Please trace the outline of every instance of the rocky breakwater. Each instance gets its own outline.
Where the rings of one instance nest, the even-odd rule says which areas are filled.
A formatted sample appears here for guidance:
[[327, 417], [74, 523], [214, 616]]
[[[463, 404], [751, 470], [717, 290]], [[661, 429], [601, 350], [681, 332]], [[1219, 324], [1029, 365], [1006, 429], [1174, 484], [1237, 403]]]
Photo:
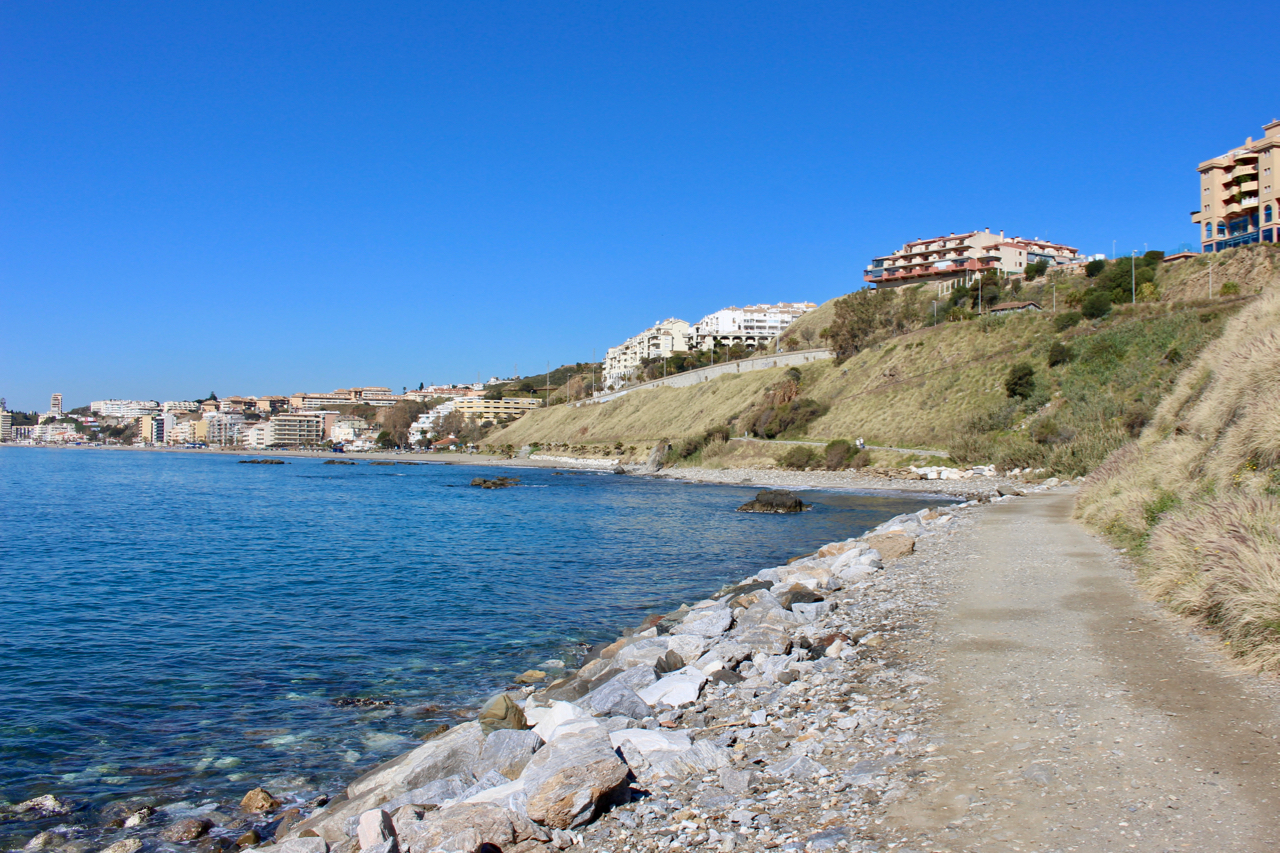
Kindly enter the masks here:
[[790, 564], [762, 571], [704, 601], [653, 618], [612, 644], [594, 649], [577, 670], [541, 688], [530, 686], [491, 698], [475, 721], [461, 724], [355, 779], [342, 795], [257, 850], [268, 853], [470, 853], [487, 844], [505, 853], [559, 850], [861, 850], [870, 830], [871, 809], [904, 789], [906, 757], [926, 752], [911, 694], [929, 680], [891, 665], [886, 639], [910, 613], [881, 573], [886, 563], [913, 550], [918, 539], [945, 531], [955, 517], [951, 510], [926, 510], [889, 521], [864, 536], [830, 544]]

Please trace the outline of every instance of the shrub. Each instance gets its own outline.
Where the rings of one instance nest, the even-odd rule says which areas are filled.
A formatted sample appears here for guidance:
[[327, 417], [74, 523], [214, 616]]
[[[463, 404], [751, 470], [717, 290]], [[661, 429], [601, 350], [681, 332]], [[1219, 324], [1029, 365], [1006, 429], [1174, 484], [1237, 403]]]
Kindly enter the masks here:
[[1072, 311], [1061, 314], [1054, 318], [1053, 324], [1056, 331], [1060, 333], [1075, 326], [1083, 319], [1083, 315], [1077, 311]]
[[1106, 268], [1106, 261], [1100, 259], [1089, 261], [1085, 267], [1085, 273], [1088, 278], [1095, 278]]
[[809, 424], [827, 412], [827, 407], [810, 398], [799, 398], [778, 405], [771, 408], [765, 407], [758, 411], [752, 419], [752, 431], [762, 437], [772, 439], [788, 433], [801, 434]]
[[818, 455], [813, 448], [805, 445], [797, 445], [792, 447], [779, 459], [779, 463], [786, 468], [794, 470], [803, 470], [813, 466], [817, 461]]
[[1072, 353], [1070, 349], [1059, 341], [1054, 341], [1051, 345], [1049, 349], [1047, 358], [1048, 366], [1053, 367], [1068, 363], [1072, 357]]
[[1111, 310], [1111, 298], [1108, 292], [1101, 290], [1096, 290], [1086, 297], [1082, 305], [1082, 313], [1085, 318], [1098, 319], [1106, 316]]
[[1048, 269], [1048, 261], [1039, 261], [1027, 265], [1025, 268], [1025, 280], [1028, 282], [1034, 281], [1037, 277], [1042, 276]]
[[1125, 428], [1131, 437], [1137, 438], [1151, 418], [1152, 413], [1149, 407], [1142, 403], [1134, 403], [1126, 410], [1123, 421]]
[[871, 455], [868, 450], [862, 449], [850, 460], [850, 467], [856, 470], [860, 470], [871, 464]]
[[824, 453], [826, 470], [840, 470], [848, 467], [854, 452], [854, 447], [849, 441], [840, 439], [827, 443]]
[[1075, 435], [1072, 431], [1059, 426], [1053, 418], [1043, 418], [1035, 422], [1031, 429], [1031, 437], [1037, 444], [1059, 444], [1070, 440]]
[[1011, 367], [1005, 381], [1005, 387], [1008, 397], [1027, 398], [1033, 394], [1036, 386], [1035, 379], [1035, 371], [1033, 366], [1025, 362], [1021, 362]]
[[1220, 295], [1224, 296], [1233, 295], [1238, 295], [1240, 291], [1239, 284], [1233, 281], [1228, 281], [1221, 286]]

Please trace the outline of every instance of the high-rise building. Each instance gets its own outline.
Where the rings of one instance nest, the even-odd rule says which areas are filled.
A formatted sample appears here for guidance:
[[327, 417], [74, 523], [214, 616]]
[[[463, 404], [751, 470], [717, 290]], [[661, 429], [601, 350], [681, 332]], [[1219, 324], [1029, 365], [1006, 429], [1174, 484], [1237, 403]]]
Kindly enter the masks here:
[[6, 410], [0, 404], [0, 441], [10, 441], [13, 437], [12, 418], [12, 414]]
[[51, 395], [50, 413], [56, 417], [61, 417], [63, 413], [63, 397], [61, 393], [55, 393]]
[[1276, 168], [1280, 168], [1280, 119], [1264, 126], [1264, 137], [1256, 142], [1250, 136], [1242, 146], [1200, 164], [1200, 208], [1191, 213], [1192, 221], [1200, 227], [1200, 241], [1204, 252], [1214, 252], [1237, 246], [1261, 242], [1280, 242], [1280, 210], [1277, 206]]

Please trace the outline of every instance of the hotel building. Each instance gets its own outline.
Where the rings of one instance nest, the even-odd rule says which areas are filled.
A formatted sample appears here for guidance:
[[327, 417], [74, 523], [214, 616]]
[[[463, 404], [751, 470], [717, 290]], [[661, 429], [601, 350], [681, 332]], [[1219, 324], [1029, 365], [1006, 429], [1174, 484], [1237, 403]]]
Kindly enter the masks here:
[[1052, 266], [1083, 261], [1083, 257], [1076, 248], [1043, 240], [1016, 237], [1006, 238], [1002, 230], [996, 235], [987, 230], [955, 234], [910, 242], [891, 254], [875, 258], [865, 271], [864, 280], [877, 289], [920, 284], [935, 284], [939, 295], [949, 294], [958, 284], [968, 284], [979, 279], [987, 270], [995, 270], [1004, 276], [1024, 274], [1027, 264], [1043, 261]]
[[1264, 125], [1264, 137], [1256, 142], [1250, 136], [1242, 146], [1200, 164], [1200, 209], [1191, 213], [1192, 221], [1200, 227], [1200, 240], [1203, 252], [1214, 252], [1237, 246], [1261, 242], [1280, 242], [1280, 211], [1277, 207], [1275, 170], [1280, 164], [1280, 120]]

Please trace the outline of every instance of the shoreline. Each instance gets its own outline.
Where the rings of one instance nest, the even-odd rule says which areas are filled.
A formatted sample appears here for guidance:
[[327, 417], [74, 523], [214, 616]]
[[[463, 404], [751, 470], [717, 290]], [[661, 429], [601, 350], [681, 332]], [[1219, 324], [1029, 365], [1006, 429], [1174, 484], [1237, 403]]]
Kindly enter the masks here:
[[[49, 821], [41, 821], [42, 825], [54, 831], [71, 830], [71, 836], [62, 844], [38, 833], [34, 838], [41, 839], [34, 849], [47, 849], [52, 853], [83, 853], [97, 849], [107, 850], [118, 841], [128, 841], [126, 848], [132, 848], [132, 842], [137, 841], [149, 849], [159, 842], [156, 833], [164, 830], [156, 824], [168, 817], [184, 820], [203, 819], [202, 815], [210, 810], [220, 825], [212, 830], [215, 834], [201, 835], [207, 840], [205, 847], [216, 839], [233, 840], [227, 833], [231, 830], [236, 837], [240, 837], [239, 830], [251, 824], [244, 819], [252, 819], [252, 814], [223, 823], [219, 818], [235, 812], [234, 803], [195, 798], [182, 809], [173, 808], [185, 804], [168, 802], [162, 797], [157, 801], [148, 795], [148, 805], [129, 814], [122, 814], [116, 819], [118, 823], [144, 810], [151, 813], [136, 818], [134, 824], [127, 824], [127, 828], [132, 829], [136, 826], [138, 830], [122, 838], [105, 822], [107, 810], [112, 814], [124, 807], [131, 798], [113, 802], [101, 809], [95, 805], [90, 813], [77, 808], [81, 815], [94, 815], [86, 822], [49, 825]], [[514, 462], [527, 464], [509, 467], [545, 468], [561, 468], [567, 470], [600, 470], [602, 466], [598, 463], [590, 468], [583, 466], [572, 468], [564, 465], [562, 460], [535, 459], [531, 460], [487, 460], [476, 460], [473, 464], [504, 466]], [[289, 452], [270, 454], [222, 451], [214, 451], [247, 458], [269, 455], [278, 455], [295, 458], [313, 458], [329, 459], [339, 455]], [[467, 703], [452, 709], [454, 719], [466, 719], [475, 714], [477, 704]], [[317, 808], [320, 804], [312, 797], [306, 804], [294, 797], [284, 811], [304, 807]], [[75, 448], [90, 449], [162, 450], [166, 452], [211, 452], [174, 448]], [[385, 460], [387, 454], [361, 454], [360, 457], [374, 461]], [[14, 818], [9, 808], [0, 808], [0, 817], [7, 822]], [[940, 500], [950, 500], [945, 495], [915, 495], [921, 498], [936, 497]], [[115, 849], [111, 853], [130, 853], [139, 848]], [[507, 673], [507, 680], [493, 679], [498, 683], [510, 683], [510, 677], [516, 673]], [[669, 478], [692, 483], [697, 481], [682, 477]], [[894, 492], [895, 490], [876, 489], [874, 493]], [[567, 654], [571, 646], [566, 638], [564, 648]], [[632, 629], [624, 629], [624, 636], [630, 635]], [[436, 465], [448, 461], [435, 459]], [[602, 460], [611, 466], [613, 460]], [[112, 839], [112, 845], [106, 845], [107, 839]], [[215, 850], [226, 849], [224, 844]], [[246, 785], [251, 784], [253, 780], [246, 780]], [[824, 489], [820, 484], [813, 488]], [[212, 849], [205, 853], [217, 853]], [[161, 846], [157, 849], [171, 849]], [[328, 790], [321, 786], [320, 791]]]

